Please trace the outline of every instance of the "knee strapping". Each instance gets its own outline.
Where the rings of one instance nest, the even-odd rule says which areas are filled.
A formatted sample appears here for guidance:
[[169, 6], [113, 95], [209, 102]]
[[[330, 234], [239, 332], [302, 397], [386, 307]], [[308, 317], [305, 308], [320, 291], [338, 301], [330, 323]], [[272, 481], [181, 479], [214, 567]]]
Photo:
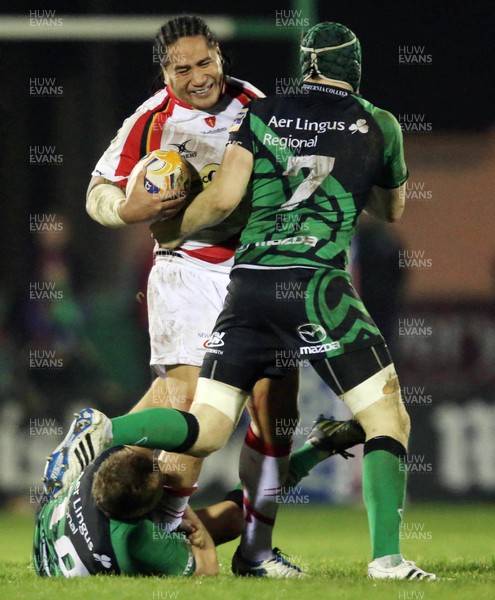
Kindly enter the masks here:
[[194, 401], [190, 411], [194, 412], [192, 407], [203, 404], [209, 405], [225, 415], [236, 425], [246, 404], [248, 397], [247, 393], [239, 389], [218, 381], [201, 377], [198, 380]]
[[398, 379], [393, 362], [350, 390], [340, 396], [343, 400], [353, 415], [367, 408], [384, 397], [389, 397], [393, 395], [397, 395], [397, 401], [400, 397], [400, 391]]

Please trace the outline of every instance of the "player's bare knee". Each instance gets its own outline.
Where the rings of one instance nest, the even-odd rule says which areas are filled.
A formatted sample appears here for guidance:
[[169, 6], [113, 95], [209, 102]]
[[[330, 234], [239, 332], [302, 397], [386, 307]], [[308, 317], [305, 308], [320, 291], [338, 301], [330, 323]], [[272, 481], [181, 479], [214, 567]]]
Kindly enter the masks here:
[[398, 377], [397, 376], [389, 381], [389, 386], [384, 386], [384, 398], [390, 397], [390, 399], [395, 409], [396, 418], [394, 419], [396, 426], [406, 440], [408, 440], [410, 432], [410, 418], [402, 399]]
[[383, 435], [391, 437], [406, 445], [409, 433], [409, 418], [401, 399], [399, 381], [392, 363], [341, 396], [353, 414], [365, 430], [367, 439]]
[[[192, 456], [199, 458], [205, 458], [223, 447], [228, 440], [233, 430], [232, 426], [222, 435], [217, 430], [214, 434], [210, 428], [209, 433], [208, 432], [208, 428], [203, 426], [200, 421], [200, 433], [197, 440], [188, 452]], [[204, 433], [201, 432], [201, 428], [203, 428]]]
[[233, 431], [235, 423], [217, 410], [207, 405], [199, 404], [194, 404], [190, 412], [195, 415], [198, 421], [199, 427], [199, 431], [197, 440], [187, 453], [195, 457], [204, 458], [220, 449], [225, 445]]
[[410, 433], [411, 427], [411, 423], [409, 415], [401, 399], [399, 406], [399, 416], [401, 429], [403, 433], [408, 440]]

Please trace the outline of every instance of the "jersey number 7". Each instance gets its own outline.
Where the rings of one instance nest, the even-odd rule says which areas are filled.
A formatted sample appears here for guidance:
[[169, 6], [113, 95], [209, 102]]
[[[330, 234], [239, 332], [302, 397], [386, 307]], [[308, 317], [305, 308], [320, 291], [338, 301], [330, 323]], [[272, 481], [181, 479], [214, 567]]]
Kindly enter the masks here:
[[309, 155], [307, 156], [292, 156], [288, 158], [287, 168], [282, 174], [289, 176], [296, 176], [302, 167], [306, 167], [311, 169], [307, 177], [298, 186], [289, 200], [282, 204], [280, 208], [287, 210], [293, 210], [301, 202], [309, 198], [322, 182], [325, 178], [333, 169], [335, 161], [335, 157], [316, 155]]

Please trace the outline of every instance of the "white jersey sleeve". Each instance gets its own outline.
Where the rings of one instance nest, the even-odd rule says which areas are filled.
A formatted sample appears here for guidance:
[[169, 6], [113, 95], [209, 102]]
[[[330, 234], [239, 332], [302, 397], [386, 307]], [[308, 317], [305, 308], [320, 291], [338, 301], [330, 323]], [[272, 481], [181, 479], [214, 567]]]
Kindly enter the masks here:
[[134, 166], [147, 152], [143, 152], [143, 137], [147, 133], [149, 122], [155, 113], [161, 110], [169, 98], [166, 88], [162, 89], [138, 108], [135, 113], [125, 120], [114, 139], [98, 162], [92, 174], [94, 176], [100, 175], [113, 182], [125, 187], [128, 176]]

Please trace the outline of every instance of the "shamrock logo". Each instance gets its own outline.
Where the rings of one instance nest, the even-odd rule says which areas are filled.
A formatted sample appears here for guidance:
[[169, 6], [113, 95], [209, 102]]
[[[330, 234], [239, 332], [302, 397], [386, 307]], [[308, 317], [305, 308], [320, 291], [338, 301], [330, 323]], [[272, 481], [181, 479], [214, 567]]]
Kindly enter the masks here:
[[365, 119], [358, 119], [356, 123], [350, 125], [349, 129], [352, 133], [353, 134], [357, 132], [358, 131], [361, 133], [367, 133], [369, 129], [369, 127], [367, 124]]
[[96, 553], [93, 553], [93, 556], [96, 561], [101, 562], [102, 566], [108, 569], [112, 566], [111, 563], [111, 558], [105, 555], [100, 555]]

